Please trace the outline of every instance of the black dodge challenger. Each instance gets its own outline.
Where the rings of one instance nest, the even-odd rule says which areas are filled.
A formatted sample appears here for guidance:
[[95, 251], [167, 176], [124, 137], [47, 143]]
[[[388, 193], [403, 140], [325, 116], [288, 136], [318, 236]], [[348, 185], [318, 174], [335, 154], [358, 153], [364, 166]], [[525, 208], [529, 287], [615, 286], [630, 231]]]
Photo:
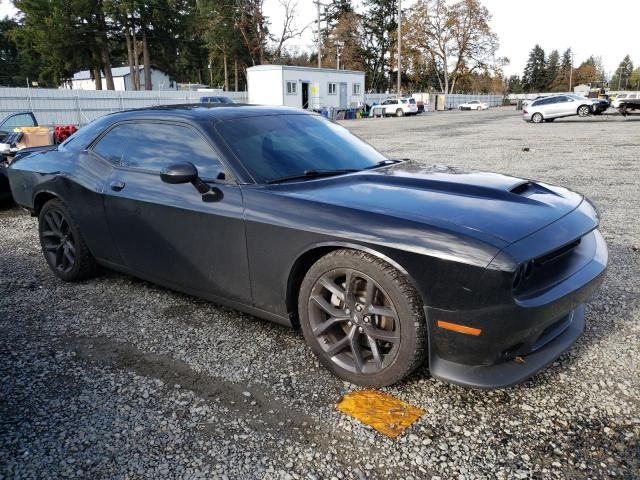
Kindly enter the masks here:
[[607, 252], [594, 207], [583, 196], [560, 187], [502, 175], [424, 166], [410, 161], [389, 159], [343, 128], [317, 115], [294, 109], [235, 105], [216, 107], [204, 104], [153, 108], [112, 114], [98, 119], [55, 148], [28, 154], [11, 164], [8, 171], [14, 199], [39, 218], [39, 234], [44, 257], [55, 274], [67, 282], [91, 277], [101, 265], [287, 325], [300, 326], [307, 342], [324, 365], [340, 377], [356, 384], [380, 386], [396, 383], [426, 361], [433, 377], [471, 387], [496, 389], [522, 381], [562, 354], [584, 330], [584, 303], [601, 282], [607, 265]]

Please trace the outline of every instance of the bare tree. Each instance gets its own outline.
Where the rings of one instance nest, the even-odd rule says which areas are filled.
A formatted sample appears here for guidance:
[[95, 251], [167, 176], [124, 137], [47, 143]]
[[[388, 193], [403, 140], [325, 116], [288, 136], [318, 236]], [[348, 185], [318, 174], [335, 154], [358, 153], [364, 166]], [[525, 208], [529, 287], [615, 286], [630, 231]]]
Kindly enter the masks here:
[[477, 0], [461, 0], [449, 6], [445, 0], [418, 0], [408, 20], [407, 35], [403, 40], [407, 45], [409, 50], [421, 52], [425, 61], [430, 61], [435, 65], [441, 92], [452, 93], [457, 81], [461, 77], [486, 68], [492, 63], [498, 44], [497, 35], [489, 28], [490, 12]]
[[309, 25], [302, 28], [297, 28], [295, 22], [298, 4], [297, 0], [279, 0], [281, 7], [284, 8], [284, 18], [281, 33], [279, 39], [275, 38], [276, 46], [273, 54], [273, 58], [279, 58], [281, 55], [283, 46], [287, 41], [302, 35]]

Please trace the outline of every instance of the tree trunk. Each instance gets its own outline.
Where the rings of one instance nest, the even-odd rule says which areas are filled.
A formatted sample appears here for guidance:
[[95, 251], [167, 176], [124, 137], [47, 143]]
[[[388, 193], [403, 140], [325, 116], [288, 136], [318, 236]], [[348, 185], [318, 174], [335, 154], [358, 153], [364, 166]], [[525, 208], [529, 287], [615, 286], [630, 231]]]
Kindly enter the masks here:
[[107, 90], [115, 90], [115, 87], [111, 69], [110, 61], [110, 57], [107, 45], [103, 45], [101, 51], [103, 70], [105, 75], [106, 83]]
[[234, 74], [235, 86], [235, 90], [236, 92], [239, 91], [239, 87], [238, 70], [238, 65], [237, 58], [234, 58]]
[[135, 91], [135, 73], [134, 58], [132, 42], [131, 32], [128, 26], [125, 32], [126, 43], [127, 49], [128, 61], [130, 72], [131, 80]]
[[102, 83], [101, 70], [99, 66], [96, 65], [92, 67], [95, 82], [95, 86], [96, 90], [102, 90]]
[[227, 49], [223, 50], [223, 54], [224, 74], [224, 91], [228, 91], [229, 89], [229, 81], [228, 70], [227, 55], [226, 50]]
[[137, 41], [137, 36], [135, 30], [135, 26], [132, 29], [133, 34], [132, 35], [133, 48], [134, 56], [134, 68], [135, 70], [133, 79], [134, 83], [134, 90], [140, 90], [139, 62], [138, 46]]
[[[115, 90], [111, 67], [110, 55], [107, 34], [107, 28], [105, 18], [101, 12], [98, 17], [97, 20], [98, 24], [97, 41], [98, 48], [100, 49], [100, 57], [106, 81], [107, 90]], [[100, 3], [100, 12], [102, 11], [102, 6]]]
[[153, 88], [151, 74], [151, 66], [149, 50], [148, 46], [146, 30], [146, 26], [144, 26], [142, 31], [143, 33], [143, 54], [144, 70], [145, 86], [145, 90], [152, 90]]

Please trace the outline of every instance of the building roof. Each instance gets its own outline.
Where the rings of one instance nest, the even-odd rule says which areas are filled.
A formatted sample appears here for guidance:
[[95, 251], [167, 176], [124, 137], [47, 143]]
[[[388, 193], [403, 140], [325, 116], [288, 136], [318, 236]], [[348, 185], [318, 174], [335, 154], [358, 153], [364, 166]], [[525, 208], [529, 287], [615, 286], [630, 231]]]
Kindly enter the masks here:
[[[121, 67], [111, 67], [112, 75], [115, 78], [120, 77], [124, 77], [130, 74], [130, 70], [129, 66], [125, 66]], [[78, 72], [73, 75], [72, 80], [87, 80], [92, 79], [91, 72], [88, 70], [84, 70]], [[144, 68], [143, 65], [138, 66], [141, 72]], [[158, 70], [153, 67], [150, 68], [153, 70]]]
[[329, 68], [306, 67], [300, 66], [283, 65], [271, 64], [266, 64], [264, 65], [259, 65], [247, 68], [247, 71], [258, 71], [281, 70], [289, 70], [314, 72], [321, 72], [339, 74], [360, 74], [364, 75], [365, 71], [348, 70]]

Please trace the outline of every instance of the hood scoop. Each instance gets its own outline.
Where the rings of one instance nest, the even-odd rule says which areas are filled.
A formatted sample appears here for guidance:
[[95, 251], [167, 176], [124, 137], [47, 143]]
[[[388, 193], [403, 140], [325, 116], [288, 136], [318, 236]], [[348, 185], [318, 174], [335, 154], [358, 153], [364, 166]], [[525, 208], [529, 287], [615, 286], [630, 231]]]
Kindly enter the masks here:
[[524, 181], [510, 188], [509, 191], [510, 193], [522, 196], [528, 197], [537, 194], [545, 194], [558, 195], [557, 193], [541, 185], [531, 181]]

